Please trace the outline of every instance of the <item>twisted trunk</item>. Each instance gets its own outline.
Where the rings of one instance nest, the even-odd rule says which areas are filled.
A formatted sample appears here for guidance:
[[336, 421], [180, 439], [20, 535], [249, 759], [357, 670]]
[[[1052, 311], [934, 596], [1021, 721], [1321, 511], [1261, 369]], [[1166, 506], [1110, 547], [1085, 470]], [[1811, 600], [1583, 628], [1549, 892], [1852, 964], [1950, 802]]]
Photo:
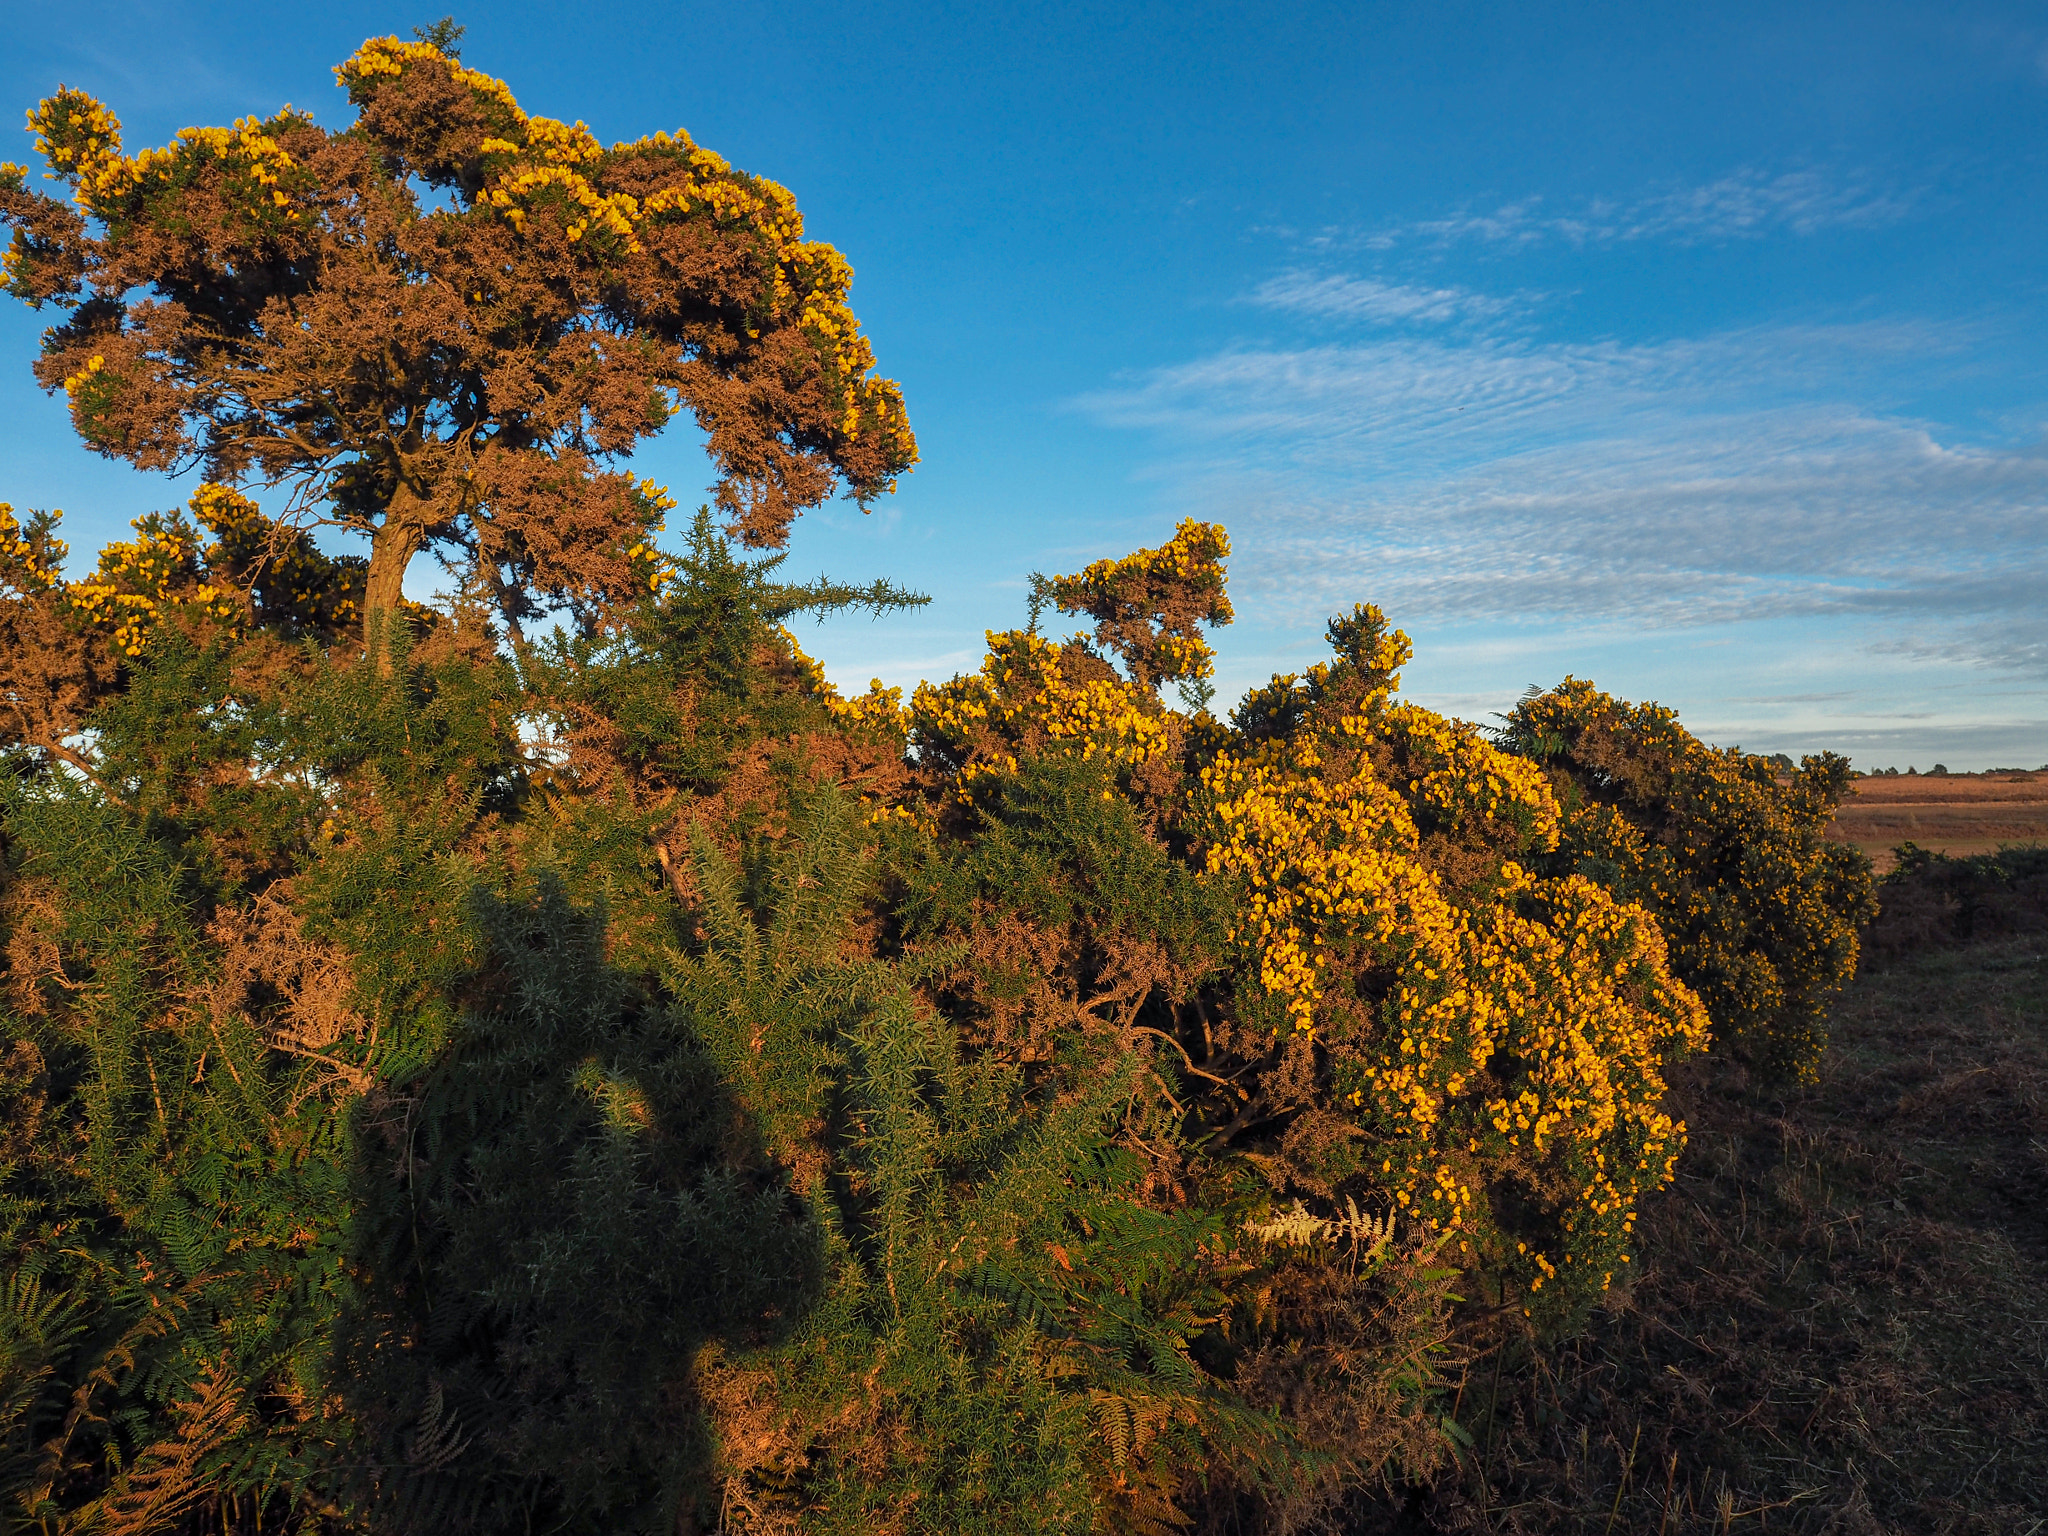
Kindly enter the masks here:
[[389, 675], [391, 668], [389, 644], [397, 625], [403, 624], [403, 582], [409, 563], [425, 544], [428, 503], [403, 483], [386, 509], [385, 519], [373, 537], [371, 558], [366, 582], [364, 612], [366, 646], [374, 652], [379, 675]]

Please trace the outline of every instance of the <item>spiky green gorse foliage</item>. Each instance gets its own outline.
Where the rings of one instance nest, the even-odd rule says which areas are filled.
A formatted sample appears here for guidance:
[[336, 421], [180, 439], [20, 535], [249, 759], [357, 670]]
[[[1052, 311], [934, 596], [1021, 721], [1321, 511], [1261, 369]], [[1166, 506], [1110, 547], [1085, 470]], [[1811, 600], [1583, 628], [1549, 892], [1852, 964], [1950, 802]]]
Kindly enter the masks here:
[[1563, 1324], [1585, 1312], [1626, 1259], [1635, 1201], [1661, 1184], [1683, 1133], [1660, 1109], [1662, 1063], [1696, 1038], [1698, 1002], [1669, 975], [1651, 917], [1571, 870], [1545, 874], [1557, 807], [1532, 767], [1394, 694], [1407, 643], [1368, 608], [1332, 623], [1333, 660], [1248, 698], [1228, 724], [1166, 708], [1153, 685], [1207, 671], [1197, 624], [1222, 621], [1221, 531], [1187, 524], [1169, 545], [1046, 590], [1099, 623], [1096, 639], [997, 634], [981, 671], [934, 689], [840, 699], [782, 625], [802, 612], [901, 604], [893, 588], [785, 584], [774, 560], [742, 563], [703, 516], [671, 582], [610, 621], [512, 649], [461, 604], [369, 659], [245, 606], [234, 624], [170, 608], [132, 655], [35, 582], [3, 593], [10, 632], [74, 634], [44, 672], [94, 665], [92, 690], [41, 695], [50, 726], [13, 732], [6, 793], [5, 1239], [17, 1275], [0, 1344], [0, 1418], [10, 1511], [54, 1529], [319, 1528], [403, 1531], [1141, 1531], [1294, 1528], [1385, 1474], [1427, 1472], [1456, 1442], [1441, 1389], [1458, 1316]]
[[[163, 613], [132, 654], [63, 609], [60, 585], [10, 596], [25, 624], [39, 603], [118, 658], [93, 710], [44, 746], [17, 731], [5, 794], [7, 979], [5, 1432], [11, 1518], [120, 1531], [284, 1522], [384, 1529], [1084, 1529], [1176, 1526], [1205, 1485], [1245, 1507], [1324, 1499], [1401, 1447], [1419, 1464], [1442, 1442], [1426, 1403], [1447, 1275], [1384, 1243], [1337, 1288], [1380, 1346], [1358, 1402], [1378, 1450], [1294, 1422], [1237, 1364], [1285, 1346], [1272, 1286], [1345, 1244], [1247, 1231], [1273, 1196], [1246, 1164], [1199, 1156], [1177, 1055], [1146, 1029], [1219, 978], [1217, 896], [1091, 767], [1057, 751], [1021, 762], [977, 822], [921, 823], [907, 809], [951, 794], [883, 717], [836, 700], [779, 625], [799, 610], [901, 602], [893, 589], [779, 584], [772, 561], [742, 565], [701, 519], [678, 579], [621, 625], [502, 656], [474, 617], [454, 612], [376, 665], [263, 624]], [[1059, 990], [1077, 1022], [1004, 1038], [965, 979], [1005, 910], [1071, 951], [1045, 975], [1018, 955], [1001, 985]]]

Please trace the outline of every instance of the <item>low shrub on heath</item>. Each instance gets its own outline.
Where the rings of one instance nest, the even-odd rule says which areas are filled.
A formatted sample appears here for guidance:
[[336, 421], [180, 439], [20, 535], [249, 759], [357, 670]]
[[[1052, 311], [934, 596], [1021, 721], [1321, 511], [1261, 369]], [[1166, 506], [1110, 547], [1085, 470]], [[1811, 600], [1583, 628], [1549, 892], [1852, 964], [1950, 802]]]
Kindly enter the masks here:
[[1560, 840], [1545, 867], [1577, 872], [1653, 914], [1668, 939], [1672, 969], [1704, 1000], [1718, 1045], [1779, 1081], [1810, 1079], [1826, 1047], [1828, 1006], [1856, 969], [1860, 929], [1875, 913], [1871, 863], [1859, 850], [1823, 835], [1849, 785], [1849, 763], [1831, 752], [1808, 757], [1789, 774], [1770, 758], [1706, 746], [1686, 731], [1669, 708], [1616, 700], [1583, 680], [1568, 679], [1556, 688], [1523, 698], [1498, 733], [1503, 746], [1544, 770], [1561, 807]]

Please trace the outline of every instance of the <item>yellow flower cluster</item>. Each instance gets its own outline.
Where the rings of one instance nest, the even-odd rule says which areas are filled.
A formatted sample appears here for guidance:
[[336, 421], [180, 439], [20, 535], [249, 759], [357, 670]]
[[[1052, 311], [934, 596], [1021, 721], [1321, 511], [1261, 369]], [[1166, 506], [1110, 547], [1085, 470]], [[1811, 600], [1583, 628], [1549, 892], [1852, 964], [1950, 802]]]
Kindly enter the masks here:
[[626, 558], [634, 567], [638, 578], [651, 593], [657, 591], [674, 574], [675, 562], [656, 547], [651, 541], [653, 535], [661, 530], [663, 524], [656, 522], [647, 529], [647, 537], [631, 545], [626, 552]]
[[915, 741], [954, 761], [963, 795], [971, 779], [1000, 768], [1015, 768], [1017, 750], [1034, 737], [1090, 760], [1099, 756], [1121, 767], [1135, 766], [1161, 754], [1170, 744], [1165, 716], [1156, 699], [1115, 675], [1077, 678], [1060, 645], [1025, 631], [987, 632], [988, 653], [979, 671], [939, 685], [919, 683], [911, 702], [911, 727]]
[[285, 610], [302, 625], [345, 625], [355, 618], [358, 605], [338, 584], [338, 566], [295, 530], [282, 530], [249, 498], [225, 484], [202, 484], [188, 504], [194, 519], [216, 537], [204, 553], [209, 570], [233, 572], [236, 580], [261, 587], [267, 610]]
[[[564, 124], [554, 120], [536, 117], [526, 119], [524, 149], [527, 155], [551, 164], [571, 167], [581, 164], [593, 164], [603, 159], [605, 151], [584, 123]], [[484, 146], [487, 151], [495, 145], [516, 153], [519, 147], [504, 140], [486, 140]]]
[[161, 624], [178, 610], [233, 623], [243, 611], [236, 593], [199, 579], [196, 544], [188, 525], [153, 514], [133, 520], [137, 539], [111, 543], [101, 551], [96, 574], [65, 589], [72, 608], [89, 624], [108, 633], [116, 647], [125, 655], [138, 657]]
[[1708, 1022], [1698, 998], [1671, 976], [1661, 931], [1641, 908], [1617, 902], [1598, 886], [1576, 875], [1553, 881], [1523, 883], [1519, 907], [1495, 906], [1474, 926], [1481, 938], [1479, 966], [1510, 1003], [1500, 1047], [1521, 1065], [1514, 1092], [1488, 1095], [1477, 1111], [1510, 1148], [1544, 1154], [1558, 1140], [1580, 1148], [1608, 1143], [1620, 1130], [1632, 1152], [1624, 1161], [1596, 1151], [1578, 1196], [1593, 1221], [1619, 1214], [1624, 1228], [1633, 1220], [1633, 1199], [1646, 1182], [1663, 1183], [1682, 1144], [1683, 1130], [1656, 1106], [1663, 1094], [1661, 1063], [1669, 1056], [1706, 1047]]
[[675, 574], [676, 562], [653, 545], [653, 536], [665, 528], [664, 514], [675, 509], [678, 503], [665, 487], [648, 478], [641, 478], [633, 489], [643, 511], [651, 510], [655, 514], [650, 522], [644, 523], [644, 537], [628, 549], [627, 558], [635, 564], [650, 591], [657, 591]]
[[[1556, 849], [1561, 814], [1550, 784], [1536, 763], [1502, 752], [1481, 738], [1469, 724], [1455, 722], [1407, 703], [1393, 703], [1385, 708], [1385, 727], [1401, 740], [1411, 781], [1408, 789], [1418, 807], [1427, 807], [1437, 821], [1468, 824], [1473, 820], [1510, 825], [1541, 852]], [[1364, 729], [1354, 716], [1345, 722], [1348, 729]]]
[[[1380, 1175], [1401, 1210], [1503, 1256], [1488, 1189], [1507, 1171], [1558, 1212], [1557, 1257], [1523, 1246], [1514, 1260], [1538, 1291], [1557, 1262], [1606, 1281], [1622, 1254], [1640, 1192], [1667, 1182], [1684, 1130], [1661, 1111], [1663, 1060], [1705, 1043], [1705, 1016], [1696, 997], [1671, 977], [1661, 935], [1650, 917], [1578, 877], [1543, 882], [1504, 856], [1486, 893], [1462, 896], [1428, 865], [1425, 829], [1453, 820], [1527, 856], [1556, 846], [1559, 813], [1546, 779], [1460, 725], [1378, 693], [1325, 727], [1219, 756], [1202, 775], [1215, 809], [1206, 868], [1241, 891], [1235, 938], [1300, 1033], [1314, 1030], [1329, 1005], [1345, 1020], [1329, 1043], [1339, 1090], [1380, 1147]], [[1371, 1025], [1356, 1024], [1358, 1002], [1369, 1003]]]
[[[640, 251], [636, 229], [649, 210], [628, 193], [601, 194], [576, 167], [601, 163], [606, 152], [583, 123], [565, 124], [546, 118], [528, 118], [522, 112], [519, 116], [520, 141], [499, 137], [485, 138], [481, 147], [486, 156], [512, 157], [495, 182], [481, 193], [480, 202], [503, 213], [516, 229], [524, 230], [530, 207], [550, 189], [555, 189], [579, 211], [569, 217], [564, 229], [572, 243], [579, 242], [594, 229], [613, 237], [627, 254]], [[518, 110], [503, 82], [493, 82], [513, 111]]]
[[68, 397], [75, 397], [79, 389], [104, 369], [104, 357], [95, 354], [80, 371], [66, 377], [62, 385]]
[[1050, 597], [1062, 611], [1094, 617], [1097, 641], [1124, 661], [1135, 679], [1151, 687], [1168, 680], [1184, 684], [1208, 678], [1214, 673], [1213, 650], [1195, 627], [1229, 625], [1235, 615], [1227, 596], [1224, 563], [1231, 547], [1222, 526], [1185, 518], [1165, 545], [1091, 563], [1080, 574], [1054, 577], [1040, 589], [1040, 597]]
[[849, 700], [831, 696], [827, 701], [834, 715], [848, 728], [858, 730], [874, 728], [900, 734], [908, 730], [910, 712], [904, 704], [902, 687], [885, 687], [879, 678], [871, 679], [868, 691]]
[[580, 242], [593, 227], [616, 238], [629, 254], [641, 250], [635, 231], [636, 201], [628, 194], [599, 194], [582, 175], [567, 167], [551, 164], [523, 169], [507, 175], [483, 194], [483, 202], [502, 211], [516, 229], [524, 230], [529, 204], [550, 188], [559, 188], [581, 212], [568, 218], [564, 229], [571, 243]]
[[[1285, 999], [1296, 1030], [1310, 1031], [1330, 960], [1324, 937], [1339, 935], [1382, 944], [1407, 927], [1420, 944], [1455, 942], [1459, 930], [1447, 905], [1435, 897], [1434, 882], [1415, 860], [1419, 837], [1406, 803], [1365, 766], [1352, 775], [1325, 776], [1320, 746], [1313, 739], [1270, 743], [1246, 757], [1223, 754], [1202, 771], [1203, 783], [1213, 797], [1220, 830], [1207, 852], [1210, 873], [1254, 876], [1239, 923], [1229, 936], [1255, 950], [1266, 990]], [[1440, 966], [1452, 965], [1447, 951], [1434, 955]], [[1425, 912], [1431, 921], [1417, 929], [1412, 920]]]
[[798, 675], [800, 691], [812, 697], [823, 699], [829, 704], [838, 700], [839, 696], [835, 687], [829, 680], [822, 664], [804, 650], [793, 632], [786, 626], [779, 626], [775, 633]]
[[[862, 333], [847, 301], [854, 269], [833, 246], [824, 243], [789, 240], [780, 245], [777, 293], [779, 303], [798, 302], [798, 325], [813, 342], [832, 353], [839, 378], [852, 381], [864, 380], [876, 365], [871, 345]], [[865, 396], [856, 388], [847, 390], [841, 429], [850, 437], [858, 432]]]
[[216, 537], [202, 549], [194, 524], [179, 513], [146, 515], [131, 524], [137, 537], [105, 546], [90, 577], [66, 584], [60, 573], [67, 546], [53, 535], [57, 515], [34, 514], [26, 527], [0, 503], [0, 585], [30, 596], [51, 593], [85, 623], [105, 634], [122, 654], [139, 657], [162, 624], [174, 615], [203, 616], [237, 631], [250, 617], [250, 588], [262, 594], [261, 615], [266, 621], [284, 618], [303, 628], [329, 628], [350, 622], [358, 611], [352, 592], [361, 564], [324, 556], [298, 530], [282, 529], [231, 486], [202, 485], [188, 503], [192, 519]]
[[802, 245], [803, 222], [792, 193], [775, 182], [734, 172], [728, 162], [714, 152], [692, 145], [686, 134], [660, 134], [614, 148], [622, 154], [650, 148], [679, 150], [691, 173], [687, 182], [655, 190], [637, 210], [647, 220], [666, 214], [706, 213], [717, 223], [746, 230], [769, 243], [783, 264], [777, 274], [776, 297], [780, 308], [795, 300], [799, 290], [792, 268]]
[[208, 482], [201, 485], [188, 504], [198, 522], [218, 537], [222, 544], [215, 546], [216, 552], [226, 546], [247, 546], [251, 554], [267, 545], [272, 525], [254, 501], [227, 485]]
[[29, 115], [28, 126], [36, 135], [36, 146], [57, 174], [73, 181], [78, 205], [101, 218], [118, 218], [130, 210], [137, 195], [178, 181], [203, 164], [220, 165], [228, 186], [240, 194], [246, 212], [293, 218], [292, 192], [301, 169], [272, 132], [279, 123], [299, 120], [288, 111], [269, 125], [253, 117], [238, 120], [232, 128], [190, 127], [180, 130], [170, 146], [144, 149], [133, 156], [123, 155], [119, 122], [105, 106], [86, 94], [66, 89], [43, 101]]
[[909, 729], [910, 712], [904, 705], [901, 687], [885, 687], [879, 679], [872, 679], [867, 693], [846, 700], [829, 680], [821, 663], [804, 651], [792, 632], [785, 627], [778, 631], [798, 672], [802, 691], [822, 701], [840, 726], [853, 730], [880, 728], [899, 736]]
[[1175, 679], [1208, 679], [1214, 675], [1214, 651], [1200, 635], [1179, 636], [1170, 634], [1160, 637], [1155, 648], [1156, 659], [1162, 676]]
[[1169, 582], [1197, 585], [1214, 582], [1216, 590], [1207, 621], [1220, 626], [1234, 621], [1234, 611], [1222, 588], [1222, 565], [1232, 550], [1223, 525], [1185, 519], [1177, 525], [1174, 537], [1161, 547], [1137, 551], [1117, 559], [1104, 558], [1091, 563], [1076, 577], [1059, 578], [1062, 586], [1104, 592]]
[[337, 80], [354, 98], [362, 81], [401, 77], [410, 64], [431, 61], [444, 65], [453, 79], [476, 93], [513, 123], [523, 126], [527, 120], [506, 83], [464, 66], [429, 42], [403, 42], [394, 35], [366, 40], [356, 52], [334, 70]]
[[84, 93], [61, 87], [57, 95], [46, 99], [28, 113], [27, 129], [36, 135], [35, 149], [61, 174], [73, 174], [110, 156], [119, 156], [122, 142], [119, 121], [102, 103]]
[[26, 596], [36, 596], [62, 584], [61, 565], [68, 551], [67, 545], [50, 532], [60, 514], [52, 514], [41, 527], [35, 526], [41, 515], [32, 514], [30, 525], [25, 527], [16, 516], [11, 504], [0, 502], [0, 586]]

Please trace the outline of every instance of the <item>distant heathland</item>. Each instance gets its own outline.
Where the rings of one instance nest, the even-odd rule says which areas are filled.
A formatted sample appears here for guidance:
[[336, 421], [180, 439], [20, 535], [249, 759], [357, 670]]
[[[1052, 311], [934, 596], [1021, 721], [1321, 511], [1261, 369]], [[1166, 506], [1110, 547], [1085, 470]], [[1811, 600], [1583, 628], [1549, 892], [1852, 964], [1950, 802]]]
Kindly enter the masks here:
[[1883, 870], [1892, 862], [1891, 850], [1903, 842], [1960, 857], [1994, 851], [2001, 845], [2048, 842], [2048, 772], [1995, 770], [1976, 774], [1876, 775], [1855, 779], [1828, 835], [1864, 849]]

